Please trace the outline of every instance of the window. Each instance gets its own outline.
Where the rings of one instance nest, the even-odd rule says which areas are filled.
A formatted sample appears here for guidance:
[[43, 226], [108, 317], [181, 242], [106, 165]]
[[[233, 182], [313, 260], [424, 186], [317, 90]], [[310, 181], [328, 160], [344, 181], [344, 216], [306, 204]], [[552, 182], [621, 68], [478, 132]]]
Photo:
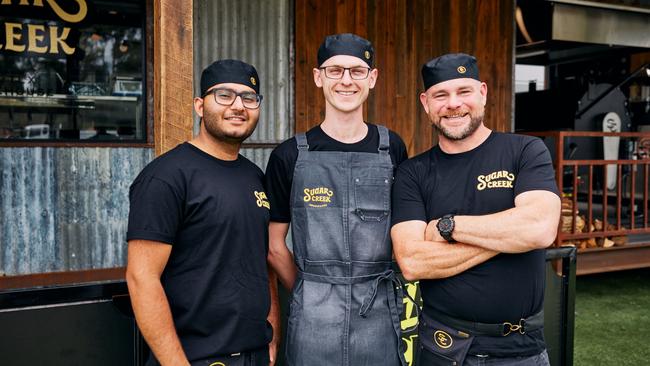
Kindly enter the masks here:
[[121, 0], [106, 1], [96, 0], [5, 0], [0, 3], [0, 142], [15, 140], [35, 142], [39, 141], [92, 142], [146, 142], [145, 115], [145, 1]]
[[534, 86], [536, 90], [545, 90], [545, 82], [546, 70], [545, 66], [517, 64], [515, 67], [515, 93], [532, 91], [529, 89]]

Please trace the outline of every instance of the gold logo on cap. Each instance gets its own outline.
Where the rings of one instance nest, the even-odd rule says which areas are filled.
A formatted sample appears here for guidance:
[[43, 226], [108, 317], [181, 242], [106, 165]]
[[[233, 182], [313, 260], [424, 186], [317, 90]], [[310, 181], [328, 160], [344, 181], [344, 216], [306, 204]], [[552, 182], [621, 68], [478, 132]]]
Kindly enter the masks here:
[[364, 53], [364, 55], [366, 59], [370, 59], [371, 56], [369, 51], [366, 50]]
[[466, 73], [467, 70], [466, 69], [464, 66], [459, 66], [457, 69], [458, 73], [462, 74]]
[[253, 77], [251, 77], [250, 80], [252, 84], [252, 85], [256, 85], [256, 79]]
[[446, 349], [451, 347], [453, 343], [453, 341], [450, 335], [446, 332], [442, 330], [437, 330], [434, 334], [433, 338], [437, 346], [441, 348]]

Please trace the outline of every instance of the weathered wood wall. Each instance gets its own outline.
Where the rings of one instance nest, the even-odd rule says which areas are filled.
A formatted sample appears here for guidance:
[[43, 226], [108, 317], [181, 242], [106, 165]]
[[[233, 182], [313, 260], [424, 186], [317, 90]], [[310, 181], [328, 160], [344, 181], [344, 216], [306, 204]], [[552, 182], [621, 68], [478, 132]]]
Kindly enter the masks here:
[[324, 37], [329, 34], [351, 32], [369, 38], [376, 50], [376, 66], [379, 70], [379, 80], [367, 103], [367, 121], [386, 125], [400, 134], [407, 145], [410, 155], [426, 150], [435, 142], [434, 133], [418, 101], [418, 95], [423, 89], [420, 74], [422, 64], [434, 57], [449, 52], [465, 52], [478, 56], [482, 79], [488, 83], [488, 105], [486, 109], [486, 125], [498, 131], [512, 131], [513, 94], [514, 0], [433, 0], [311, 0], [295, 2], [296, 84], [296, 131], [304, 131], [322, 121], [325, 102], [321, 92], [313, 83], [312, 68], [317, 66], [317, 50]]
[[193, 96], [193, 34], [192, 30], [193, 20], [193, 1], [179, 0], [160, 0], [154, 2], [154, 132], [155, 154], [159, 155], [181, 143], [192, 138], [193, 114], [192, 100]]

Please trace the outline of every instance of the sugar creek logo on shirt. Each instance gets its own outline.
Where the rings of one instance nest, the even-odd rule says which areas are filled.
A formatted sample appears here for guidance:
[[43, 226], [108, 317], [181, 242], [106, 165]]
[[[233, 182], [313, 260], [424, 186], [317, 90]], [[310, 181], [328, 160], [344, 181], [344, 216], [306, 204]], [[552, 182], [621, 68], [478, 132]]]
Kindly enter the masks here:
[[270, 209], [270, 203], [269, 203], [266, 195], [265, 192], [262, 192], [254, 191], [254, 194], [256, 198], [256, 203], [258, 207], [263, 207], [267, 209]]
[[317, 187], [315, 188], [306, 188], [303, 190], [304, 194], [303, 200], [311, 207], [319, 208], [323, 207], [327, 207], [331, 202], [334, 192], [330, 188], [324, 187]]
[[476, 185], [477, 190], [481, 191], [487, 188], [489, 189], [498, 188], [513, 188], [513, 183], [516, 178], [514, 174], [504, 170], [502, 171], [493, 172], [486, 175], [479, 175], [477, 178], [478, 182], [477, 187]]

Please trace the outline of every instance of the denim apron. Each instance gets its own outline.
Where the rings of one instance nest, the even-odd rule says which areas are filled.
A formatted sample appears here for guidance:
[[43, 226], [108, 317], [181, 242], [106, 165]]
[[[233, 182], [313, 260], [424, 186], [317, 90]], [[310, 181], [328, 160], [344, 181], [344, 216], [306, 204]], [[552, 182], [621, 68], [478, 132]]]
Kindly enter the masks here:
[[299, 153], [295, 168], [291, 193], [292, 234], [294, 257], [299, 273], [292, 292], [287, 333], [287, 365], [294, 366], [339, 365], [344, 366], [368, 366], [404, 364], [400, 333], [400, 316], [403, 305], [403, 290], [391, 266], [392, 253], [389, 235], [390, 221], [390, 196], [393, 168], [389, 152], [388, 129], [378, 125], [380, 140], [378, 153], [322, 151], [309, 151], [305, 133], [296, 136]]

